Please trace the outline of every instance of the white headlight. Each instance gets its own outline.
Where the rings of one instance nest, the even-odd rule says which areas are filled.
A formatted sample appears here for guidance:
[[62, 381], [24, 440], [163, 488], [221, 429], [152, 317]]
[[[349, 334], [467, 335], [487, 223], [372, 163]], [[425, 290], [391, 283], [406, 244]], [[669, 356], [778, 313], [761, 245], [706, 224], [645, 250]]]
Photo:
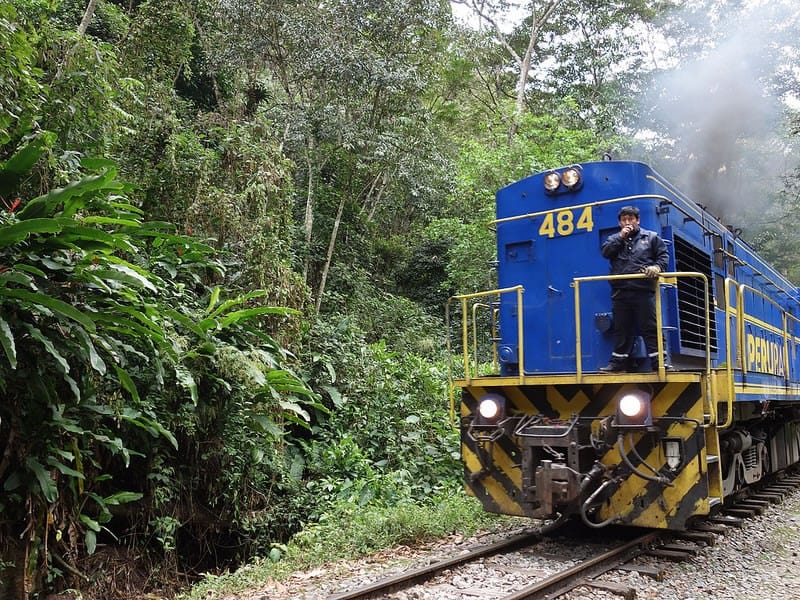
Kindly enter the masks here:
[[628, 417], [634, 417], [641, 414], [644, 408], [644, 403], [641, 397], [635, 394], [627, 394], [619, 399], [619, 409], [622, 414]]
[[491, 398], [486, 398], [480, 402], [478, 410], [481, 416], [486, 419], [494, 419], [499, 413], [500, 408], [498, 403], [495, 399]]

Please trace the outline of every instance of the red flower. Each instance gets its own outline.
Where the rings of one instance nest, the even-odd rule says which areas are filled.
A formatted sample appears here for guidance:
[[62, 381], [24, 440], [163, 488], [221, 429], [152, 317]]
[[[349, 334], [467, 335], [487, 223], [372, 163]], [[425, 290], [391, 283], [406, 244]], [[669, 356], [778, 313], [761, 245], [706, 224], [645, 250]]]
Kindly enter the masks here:
[[21, 202], [21, 198], [17, 198], [9, 205], [4, 198], [0, 197], [0, 198], [8, 211], [12, 213], [18, 208]]

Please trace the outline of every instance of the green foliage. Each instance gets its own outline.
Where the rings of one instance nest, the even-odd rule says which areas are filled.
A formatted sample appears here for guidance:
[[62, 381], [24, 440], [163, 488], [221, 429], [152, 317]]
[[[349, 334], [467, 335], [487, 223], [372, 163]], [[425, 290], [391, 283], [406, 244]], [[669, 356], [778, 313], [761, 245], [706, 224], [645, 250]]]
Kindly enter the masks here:
[[196, 3], [185, 0], [160, 0], [143, 2], [137, 7], [134, 21], [124, 41], [123, 50], [124, 61], [129, 72], [140, 80], [151, 79], [158, 82], [173, 82], [181, 72], [189, 68], [196, 31], [194, 21]]
[[[0, 99], [0, 150], [11, 141], [12, 131], [29, 130], [42, 101], [42, 86], [39, 80], [40, 72], [36, 67], [33, 40], [38, 38], [28, 24], [20, 22], [18, 13], [13, 4], [4, 1], [0, 6]], [[6, 158], [1, 152], [0, 159]]]
[[[18, 0], [0, 3], [0, 389], [0, 486], [0, 542], [22, 539], [38, 591], [74, 584], [57, 559], [81, 568], [80, 559], [121, 539], [140, 556], [177, 569], [219, 571], [259, 554], [270, 558], [249, 571], [265, 574], [421, 537], [420, 530], [445, 533], [449, 517], [422, 505], [461, 498], [457, 432], [449, 424], [445, 388], [442, 311], [450, 294], [494, 287], [488, 263], [496, 254], [490, 228], [496, 189], [535, 171], [589, 159], [629, 144], [617, 136], [633, 117], [635, 91], [642, 88], [641, 44], [631, 46], [629, 21], [648, 21], [653, 3], [564, 2], [539, 42], [522, 117], [510, 100], [517, 77], [504, 49], [484, 35], [450, 35], [446, 1], [285, 0], [238, 3], [180, 0], [101, 0], [85, 35], [75, 33], [86, 4], [83, 0]], [[755, 244], [795, 277], [795, 234], [765, 222]], [[759, 216], [785, 225], [796, 208], [788, 201]], [[307, 316], [312, 299], [323, 298], [321, 319]], [[524, 35], [510, 36], [512, 47], [525, 49]], [[83, 160], [87, 156], [112, 157], [116, 163]], [[313, 518], [319, 522], [292, 539]], [[116, 170], [136, 186], [118, 182]]]
[[481, 529], [496, 529], [509, 525], [510, 519], [483, 512], [478, 502], [459, 493], [438, 495], [429, 503], [404, 502], [393, 508], [362, 507], [351, 504], [340, 504], [329, 507], [323, 518], [303, 531], [286, 544], [273, 546], [277, 551], [265, 559], [257, 559], [237, 571], [220, 576], [207, 575], [205, 580], [180, 597], [186, 600], [222, 598], [229, 594], [263, 586], [263, 581], [282, 580], [293, 572], [321, 566], [336, 560], [356, 558], [373, 551], [401, 544], [411, 544], [434, 540], [453, 533], [469, 535]]
[[268, 124], [259, 122], [243, 125], [209, 116], [207, 121], [196, 122], [187, 129], [178, 118], [161, 122], [163, 130], [143, 129], [131, 142], [131, 151], [146, 153], [161, 147], [164, 156], [142, 156], [142, 163], [133, 167], [142, 185], [143, 208], [151, 215], [165, 217], [177, 216], [180, 227], [190, 234], [212, 239], [218, 249], [227, 251], [225, 256], [228, 285], [240, 290], [269, 289], [269, 302], [302, 309], [307, 301], [307, 291], [303, 282], [291, 271], [292, 255], [290, 241], [293, 235], [290, 166], [277, 150], [275, 141], [270, 137]]
[[[233, 475], [222, 481], [211, 465], [217, 460], [222, 471], [231, 446], [210, 452], [187, 473], [185, 460], [180, 470], [188, 478], [150, 478], [153, 488], [129, 474], [147, 468], [145, 459], [161, 458], [152, 474], [177, 473], [175, 451], [190, 452], [212, 438], [222, 439], [229, 427], [255, 432], [264, 445], [283, 436], [285, 421], [308, 425], [308, 407], [323, 408], [298, 378], [280, 365], [285, 352], [271, 337], [254, 327], [261, 318], [287, 317], [292, 311], [259, 303], [268, 292], [254, 291], [227, 299], [208, 279], [222, 270], [210, 246], [177, 234], [168, 223], [143, 222], [140, 211], [125, 200], [127, 186], [117, 180], [113, 162], [86, 160], [82, 178], [0, 212], [0, 331], [4, 360], [0, 361], [0, 386], [5, 400], [0, 407], [0, 422], [6, 441], [0, 475], [4, 491], [4, 534], [22, 535], [28, 547], [33, 591], [41, 589], [48, 553], [63, 556], [94, 552], [100, 535], [113, 535], [110, 525], [116, 505], [152, 498], [159, 502], [150, 508], [149, 527], [165, 552], [175, 551], [181, 503], [175, 490], [190, 489], [199, 477], [205, 478], [210, 499], [227, 498], [226, 512], [235, 517], [244, 513], [249, 500], [225, 493], [219, 485], [244, 484]], [[21, 165], [33, 165], [54, 137], [45, 135], [0, 165], [0, 180], [10, 189], [21, 174]]]
[[[112, 0], [99, 0], [95, 7], [95, 11], [87, 29], [87, 35], [106, 42], [116, 43], [123, 39], [130, 25], [129, 19], [123, 10]], [[75, 30], [82, 19], [87, 3], [82, 0], [61, 0], [56, 3], [52, 19], [60, 30]]]
[[303, 442], [307, 455], [308, 487], [321, 502], [313, 513], [317, 515], [326, 503], [344, 501], [388, 507], [406, 499], [421, 501], [442, 490], [460, 487], [458, 434], [447, 418], [444, 369], [427, 359], [411, 354], [399, 354], [388, 350], [383, 342], [365, 345], [362, 336], [343, 320], [336, 326], [318, 324], [311, 333], [317, 347], [308, 363], [315, 367], [307, 377], [312, 388], [326, 390], [327, 401], [334, 408], [328, 417], [320, 421], [313, 438]]

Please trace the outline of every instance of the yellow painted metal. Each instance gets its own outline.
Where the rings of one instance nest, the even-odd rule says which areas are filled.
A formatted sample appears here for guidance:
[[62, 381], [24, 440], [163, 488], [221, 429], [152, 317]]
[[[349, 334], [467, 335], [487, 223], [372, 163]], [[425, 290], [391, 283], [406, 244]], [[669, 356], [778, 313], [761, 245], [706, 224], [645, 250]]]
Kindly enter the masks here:
[[[509, 490], [491, 474], [487, 474], [481, 480], [483, 488], [497, 506], [502, 514], [525, 516], [523, 508], [511, 495], [511, 490]], [[494, 461], [493, 466], [513, 481], [515, 490], [522, 490], [521, 471], [518, 467], [513, 467], [513, 462], [496, 443], [493, 452]], [[462, 459], [469, 473], [477, 473], [483, 468], [477, 456], [467, 445], [461, 444]]]
[[576, 376], [578, 381], [582, 381], [582, 343], [580, 321], [580, 287], [578, 283], [573, 284], [574, 290], [574, 308], [576, 328]]
[[[724, 289], [726, 312], [725, 324], [726, 338], [726, 360], [725, 371], [727, 376], [726, 413], [726, 421], [721, 428], [726, 428], [730, 426], [733, 416], [733, 403], [735, 395], [734, 387], [734, 358], [731, 341], [731, 329], [730, 324], [731, 306], [730, 285], [736, 285], [735, 281], [729, 277], [725, 279], [725, 289]], [[733, 313], [736, 319], [736, 333], [737, 363], [740, 359], [743, 346], [743, 330], [739, 313], [741, 306], [741, 300], [738, 285], [736, 288], [736, 307]]]
[[[721, 502], [724, 496], [722, 474], [721, 455], [719, 441], [719, 429], [714, 426], [705, 429], [705, 446], [704, 458], [706, 462], [708, 470], [708, 477], [709, 497], [717, 498]], [[708, 456], [717, 456], [716, 461], [708, 462]]]
[[[634, 475], [628, 476], [600, 512], [600, 519], [604, 520], [613, 517], [630, 518], [630, 523], [639, 526], [665, 528], [670, 518], [685, 510], [684, 502], [690, 491], [702, 483], [707, 476], [707, 449], [702, 449], [697, 457], [688, 461], [671, 485], [662, 488], [657, 501], [647, 497], [649, 481]], [[698, 394], [696, 401], [686, 413], [684, 422], [673, 422], [667, 429], [665, 436], [689, 440], [700, 429], [707, 435], [704, 425], [703, 411], [706, 400], [703, 396], [704, 386], [697, 386]], [[652, 402], [654, 420], [667, 415], [674, 399], [680, 397], [686, 389], [686, 384], [667, 383]], [[643, 457], [645, 463], [659, 470], [667, 464], [662, 445], [658, 444], [653, 447], [648, 455]], [[710, 505], [707, 495], [699, 498], [692, 510], [692, 515], [705, 515], [709, 513]], [[603, 457], [602, 462], [612, 467], [622, 461], [616, 446]], [[645, 433], [631, 433], [631, 439], [624, 440], [626, 450], [637, 443]], [[642, 496], [645, 504], [637, 509], [636, 502]]]
[[518, 346], [519, 368], [520, 384], [524, 378], [525, 350], [526, 345], [524, 341], [523, 314], [523, 290], [522, 286], [517, 286], [517, 297], [518, 317], [517, 321], [518, 329]]
[[468, 320], [466, 316], [468, 314], [467, 307], [467, 298], [463, 297], [461, 299], [460, 297], [462, 310], [461, 312], [462, 316], [462, 348], [464, 349], [463, 356], [463, 365], [465, 378], [469, 381], [471, 378], [469, 366], [468, 339]]
[[[468, 301], [493, 296], [499, 296], [505, 293], [516, 292], [517, 296], [518, 326], [519, 336], [519, 353], [521, 362], [524, 357], [522, 298], [524, 287], [520, 285], [511, 287], [469, 294], [452, 296], [446, 306], [446, 318], [447, 330], [450, 331], [450, 308], [451, 302], [458, 301], [461, 307], [461, 333], [463, 378], [457, 380], [453, 374], [453, 356], [451, 338], [447, 335], [448, 362], [447, 360], [449, 411], [451, 425], [455, 427], [455, 389], [469, 384], [473, 378], [478, 376], [477, 333], [477, 325], [473, 308], [472, 330], [474, 330], [472, 351], [469, 344], [470, 336]], [[496, 342], [493, 342], [493, 368], [497, 371], [497, 353]], [[470, 356], [474, 356], [474, 372], [470, 365]], [[495, 315], [491, 314], [492, 327], [495, 327]], [[520, 383], [523, 376], [522, 370], [520, 370]]]
[[[475, 302], [472, 306], [472, 321], [473, 325], [472, 330], [473, 364], [475, 374], [478, 375], [478, 355], [477, 350], [478, 346], [477, 337], [477, 312], [478, 308], [489, 308], [489, 305]], [[496, 371], [496, 364], [493, 364], [493, 367]]]
[[[478, 386], [492, 388], [521, 385], [522, 386], [549, 385], [591, 384], [609, 384], [609, 375], [602, 373], [584, 373], [579, 381], [575, 373], [567, 374], [547, 374], [525, 375], [520, 384], [520, 380], [517, 376], [499, 377], [492, 376], [472, 378], [469, 383], [463, 379], [454, 379], [454, 386], [461, 387]], [[661, 380], [657, 373], [620, 373], [614, 375], [614, 382], [624, 383], [628, 382], [641, 383], [657, 382]], [[698, 382], [703, 380], [704, 374], [691, 371], [669, 371], [666, 377], [669, 382]]]
[[[742, 354], [741, 367], [743, 375], [748, 372], [748, 364], [744, 352], [745, 324], [748, 322], [780, 336], [783, 344], [783, 357], [784, 379], [787, 383], [790, 375], [789, 368], [789, 341], [796, 343], [800, 342], [800, 338], [793, 335], [789, 337], [788, 322], [790, 318], [800, 324], [800, 319], [786, 312], [782, 306], [760, 291], [746, 284], [739, 284], [737, 295], [740, 303], [737, 307], [739, 311], [739, 323], [741, 332], [740, 353]], [[772, 305], [779, 310], [782, 317], [781, 329], [746, 313], [744, 302], [744, 291], [749, 291]]]
[[[464, 371], [464, 379], [468, 384], [473, 377], [478, 376], [477, 366], [474, 373], [470, 366], [470, 356], [475, 355], [474, 363], [478, 365], [477, 354], [477, 337], [472, 337], [475, 342], [475, 346], [471, 351], [469, 342], [470, 338], [469, 332], [470, 328], [468, 316], [470, 312], [468, 308], [469, 301], [492, 296], [500, 296], [506, 293], [516, 292], [517, 312], [518, 340], [520, 364], [524, 364], [524, 353], [523, 302], [524, 286], [518, 285], [510, 287], [468, 294], [452, 296], [448, 299], [447, 322], [449, 329], [449, 310], [450, 302], [459, 301], [461, 305], [462, 317], [461, 327], [462, 347], [462, 359]], [[473, 308], [472, 328], [476, 330], [475, 313]], [[496, 352], [496, 345], [493, 343], [493, 352]], [[519, 375], [522, 376], [522, 368]]]

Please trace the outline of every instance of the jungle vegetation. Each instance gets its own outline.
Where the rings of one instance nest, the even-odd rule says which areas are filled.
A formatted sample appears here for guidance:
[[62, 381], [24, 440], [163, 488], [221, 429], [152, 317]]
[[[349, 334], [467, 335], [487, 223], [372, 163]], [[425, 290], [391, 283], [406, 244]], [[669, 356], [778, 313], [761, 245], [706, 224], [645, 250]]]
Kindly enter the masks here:
[[[201, 578], [259, 560], [277, 564], [291, 554], [289, 544], [329, 543], [341, 522], [371, 528], [368, 536], [351, 531], [352, 553], [431, 533], [446, 534], [450, 523], [480, 519], [462, 504], [457, 434], [448, 415], [444, 308], [449, 295], [491, 288], [493, 194], [499, 187], [540, 169], [610, 156], [648, 161], [742, 228], [742, 234], [794, 281], [800, 281], [798, 199], [798, 18], [789, 1], [684, 0], [485, 0], [0, 0], [0, 597], [25, 598], [71, 589], [90, 597], [122, 597], [127, 593], [176, 594]], [[452, 7], [472, 16], [470, 25], [453, 18]]]

